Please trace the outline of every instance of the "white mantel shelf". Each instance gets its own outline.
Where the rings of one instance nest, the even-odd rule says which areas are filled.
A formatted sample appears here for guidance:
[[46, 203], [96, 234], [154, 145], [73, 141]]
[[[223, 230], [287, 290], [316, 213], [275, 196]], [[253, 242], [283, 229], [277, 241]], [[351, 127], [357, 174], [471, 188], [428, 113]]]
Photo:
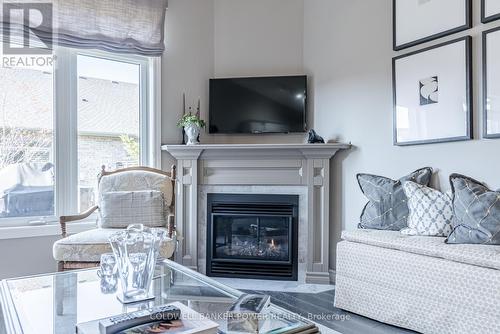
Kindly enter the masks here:
[[289, 156], [297, 153], [307, 157], [313, 156], [320, 157], [333, 156], [339, 150], [349, 149], [352, 145], [343, 143], [309, 144], [303, 144], [211, 144], [189, 145], [162, 145], [162, 150], [170, 153], [176, 159], [198, 159], [212, 158], [217, 156], [234, 157], [240, 158], [243, 156], [250, 156], [257, 154], [260, 156], [269, 156], [273, 157], [280, 156]]
[[351, 144], [337, 143], [325, 144], [236, 144], [182, 145], [163, 145], [162, 150], [171, 154], [177, 161], [176, 200], [176, 223], [178, 232], [183, 236], [175, 259], [184, 265], [204, 273], [206, 261], [206, 194], [212, 192], [249, 193], [266, 193], [270, 192], [291, 193], [300, 193], [302, 216], [299, 225], [299, 281], [311, 283], [329, 283], [329, 239], [330, 197], [330, 169], [331, 159], [338, 151], [351, 148]]

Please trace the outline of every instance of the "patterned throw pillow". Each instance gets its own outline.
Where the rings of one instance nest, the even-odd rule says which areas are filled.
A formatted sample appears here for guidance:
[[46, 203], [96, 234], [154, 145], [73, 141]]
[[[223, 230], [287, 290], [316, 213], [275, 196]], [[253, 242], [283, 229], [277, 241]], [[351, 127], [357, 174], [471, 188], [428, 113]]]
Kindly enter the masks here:
[[454, 212], [453, 225], [454, 229], [445, 242], [452, 244], [479, 244], [500, 245], [500, 192], [490, 190], [482, 183], [471, 178], [457, 174], [450, 175], [450, 178], [453, 194], [453, 206]]
[[443, 193], [437, 190], [409, 181], [403, 184], [403, 188], [408, 200], [407, 204], [409, 209], [408, 223], [408, 227], [401, 230], [401, 234], [410, 235], [433, 236], [446, 237], [452, 232], [452, 222], [453, 212], [451, 192]]
[[367, 229], [390, 230], [398, 231], [407, 226], [407, 219], [409, 212], [407, 204], [407, 198], [403, 190], [402, 182], [411, 181], [427, 186], [430, 182], [432, 174], [432, 168], [427, 167], [418, 170], [396, 181], [385, 177], [367, 174], [358, 174], [357, 177], [359, 185], [363, 193], [369, 200], [364, 208], [360, 218], [359, 228]]
[[101, 203], [99, 209], [99, 226], [102, 228], [125, 228], [129, 225], [134, 224], [141, 224], [151, 227], [162, 227], [166, 226], [166, 216], [164, 195], [161, 191], [153, 190], [144, 190], [142, 191], [125, 191], [107, 192], [102, 195]]

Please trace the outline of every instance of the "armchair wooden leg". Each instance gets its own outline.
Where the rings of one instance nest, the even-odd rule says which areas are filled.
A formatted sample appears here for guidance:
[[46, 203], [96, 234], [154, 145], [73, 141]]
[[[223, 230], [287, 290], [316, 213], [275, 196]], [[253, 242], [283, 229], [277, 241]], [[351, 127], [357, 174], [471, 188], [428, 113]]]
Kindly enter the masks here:
[[58, 261], [57, 266], [58, 264], [58, 272], [63, 272], [64, 270], [64, 262], [62, 261]]

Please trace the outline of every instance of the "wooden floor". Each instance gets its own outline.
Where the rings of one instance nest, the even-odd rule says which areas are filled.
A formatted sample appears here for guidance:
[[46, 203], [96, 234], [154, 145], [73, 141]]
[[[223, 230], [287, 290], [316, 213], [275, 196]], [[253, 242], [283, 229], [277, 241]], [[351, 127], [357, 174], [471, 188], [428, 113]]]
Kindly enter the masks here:
[[[334, 298], [334, 286], [331, 290], [315, 293], [311, 293], [284, 291], [275, 291], [245, 290], [245, 292], [252, 293], [262, 293], [270, 295], [273, 303], [277, 305], [318, 323], [335, 331], [344, 334], [409, 334], [415, 332], [388, 325], [383, 323], [341, 310], [333, 306]], [[325, 319], [322, 315], [330, 315], [329, 319]]]

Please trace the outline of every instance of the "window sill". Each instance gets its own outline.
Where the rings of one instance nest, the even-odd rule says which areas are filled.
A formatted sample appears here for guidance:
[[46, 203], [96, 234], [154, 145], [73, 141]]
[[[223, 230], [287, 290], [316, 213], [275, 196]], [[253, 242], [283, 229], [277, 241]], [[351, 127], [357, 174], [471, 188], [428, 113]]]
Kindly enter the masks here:
[[[48, 236], [56, 236], [61, 235], [61, 229], [59, 224], [46, 224], [48, 225], [30, 226], [22, 226], [0, 227], [0, 240], [10, 239], [27, 238], [41, 237]], [[68, 226], [68, 233], [77, 233], [89, 230], [97, 227], [95, 221], [86, 221], [79, 223], [74, 223]]]

